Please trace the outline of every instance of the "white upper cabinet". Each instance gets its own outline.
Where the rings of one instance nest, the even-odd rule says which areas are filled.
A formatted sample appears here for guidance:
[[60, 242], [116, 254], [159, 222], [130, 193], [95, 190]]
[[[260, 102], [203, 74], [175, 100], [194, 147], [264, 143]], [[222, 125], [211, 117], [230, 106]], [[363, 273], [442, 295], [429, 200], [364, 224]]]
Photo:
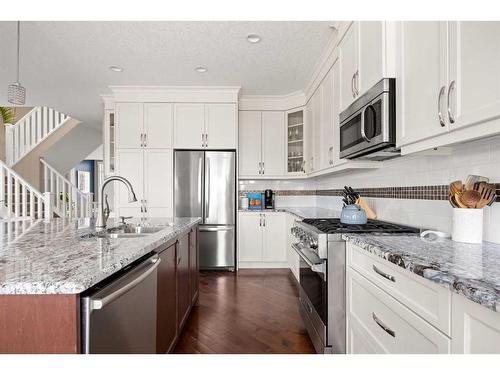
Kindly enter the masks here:
[[394, 23], [381, 21], [361, 21], [357, 22], [353, 22], [340, 43], [340, 69], [341, 111], [345, 110], [356, 98], [363, 94], [379, 81], [383, 78], [390, 78], [395, 76], [394, 68], [395, 52], [394, 44], [395, 34]]
[[341, 89], [341, 109], [343, 110], [351, 104], [356, 96], [355, 82], [358, 70], [358, 26], [356, 21], [350, 27], [339, 45], [340, 51]]
[[143, 128], [144, 118], [144, 105], [141, 103], [117, 103], [116, 108], [115, 121], [117, 141], [116, 148], [141, 148], [144, 130]]
[[449, 109], [448, 118], [450, 125], [450, 130], [486, 121], [500, 117], [500, 22], [449, 22], [449, 73], [448, 94], [449, 100], [446, 105]]
[[261, 167], [261, 157], [262, 153], [261, 149], [262, 145], [262, 117], [260, 111], [239, 111], [239, 118], [239, 175], [253, 176], [254, 175], [260, 175], [262, 170]]
[[174, 106], [174, 147], [180, 149], [235, 149], [237, 144], [237, 113], [236, 104], [232, 103], [211, 104], [197, 103], [176, 103]]
[[408, 144], [426, 138], [435, 136], [447, 132], [445, 117], [445, 88], [447, 80], [446, 73], [446, 31], [444, 22], [416, 22], [401, 22], [398, 34], [399, 42], [398, 70], [396, 82], [397, 86], [396, 92], [398, 96], [396, 113], [398, 117], [397, 142], [398, 146]]
[[500, 119], [500, 76], [497, 71], [500, 64], [500, 22], [401, 22], [398, 27], [397, 102], [397, 144], [402, 147], [402, 154], [420, 151], [449, 144], [461, 142], [498, 133], [500, 129], [497, 122], [491, 121]]
[[333, 67], [325, 77], [321, 84], [322, 90], [322, 118], [321, 127], [320, 152], [319, 169], [324, 169], [333, 165], [334, 135], [334, 82]]
[[345, 159], [340, 159], [340, 121], [339, 117], [340, 113], [340, 64], [338, 60], [334, 64], [332, 68], [333, 82], [333, 93], [332, 116], [333, 136], [332, 163], [335, 167], [348, 161]]
[[313, 117], [313, 113], [312, 100], [309, 100], [305, 108], [304, 113], [304, 163], [304, 168], [306, 173], [311, 173], [313, 170], [314, 148], [314, 136]]
[[206, 111], [206, 121], [205, 125], [206, 131], [206, 138], [207, 148], [212, 149], [235, 149], [237, 146], [237, 108], [236, 104], [228, 103], [224, 103], [222, 104], [207, 104], [205, 109]]
[[283, 111], [263, 111], [262, 116], [262, 174], [265, 175], [284, 176], [285, 172], [285, 163], [286, 159], [285, 154], [285, 141], [286, 137], [285, 126], [285, 115]]
[[174, 106], [174, 147], [180, 149], [198, 149], [204, 147], [205, 141], [205, 105], [201, 103], [176, 103]]
[[357, 22], [358, 26], [359, 44], [359, 71], [357, 81], [359, 95], [363, 94], [377, 83], [384, 75], [384, 60], [385, 46], [384, 33], [385, 23], [378, 21], [364, 21]]
[[116, 144], [116, 148], [125, 149], [152, 148], [172, 148], [172, 104], [168, 103], [116, 103], [116, 131], [117, 137]]
[[239, 111], [239, 176], [285, 176], [285, 170], [286, 158], [285, 149], [286, 136], [285, 127], [285, 113], [282, 111]]
[[146, 148], [172, 148], [173, 144], [172, 140], [173, 128], [173, 111], [172, 104], [168, 103], [146, 103], [144, 106], [144, 114], [145, 118], [144, 123], [144, 143]]
[[312, 121], [313, 145], [313, 149], [312, 156], [313, 154], [312, 167], [313, 171], [319, 170], [323, 168], [323, 159], [322, 161], [324, 155], [322, 147], [323, 132], [324, 128], [323, 119], [323, 85], [320, 85], [317, 89], [313, 95], [311, 99], [312, 105]]

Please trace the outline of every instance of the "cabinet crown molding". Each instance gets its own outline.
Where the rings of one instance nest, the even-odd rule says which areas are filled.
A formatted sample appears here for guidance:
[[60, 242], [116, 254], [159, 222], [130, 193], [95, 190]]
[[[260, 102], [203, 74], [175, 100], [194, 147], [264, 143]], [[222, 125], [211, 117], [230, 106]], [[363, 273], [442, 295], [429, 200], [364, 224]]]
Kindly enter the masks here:
[[299, 90], [285, 95], [241, 95], [239, 102], [239, 110], [248, 111], [285, 111], [305, 105], [305, 96], [303, 91]]
[[116, 102], [175, 102], [180, 103], [184, 102], [229, 103], [237, 103], [241, 86], [109, 86]]

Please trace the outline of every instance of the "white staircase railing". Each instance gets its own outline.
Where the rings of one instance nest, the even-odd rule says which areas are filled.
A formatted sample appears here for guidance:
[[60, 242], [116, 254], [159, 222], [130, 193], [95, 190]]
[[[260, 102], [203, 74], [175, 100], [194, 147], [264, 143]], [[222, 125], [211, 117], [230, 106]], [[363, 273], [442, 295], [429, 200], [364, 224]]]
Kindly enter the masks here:
[[91, 217], [93, 209], [93, 193], [85, 193], [72, 183], [42, 158], [40, 159], [43, 170], [43, 184], [45, 192], [49, 192], [52, 199], [52, 205], [55, 213], [60, 217], [73, 218], [78, 218]]
[[35, 107], [15, 124], [6, 126], [6, 163], [9, 167], [14, 165], [35, 147], [69, 119], [69, 116], [48, 107]]
[[27, 218], [29, 217], [34, 219], [51, 218], [53, 214], [51, 204], [50, 193], [43, 194], [33, 187], [14, 171], [10, 168], [0, 159], [0, 216], [7, 219], [20, 218]]

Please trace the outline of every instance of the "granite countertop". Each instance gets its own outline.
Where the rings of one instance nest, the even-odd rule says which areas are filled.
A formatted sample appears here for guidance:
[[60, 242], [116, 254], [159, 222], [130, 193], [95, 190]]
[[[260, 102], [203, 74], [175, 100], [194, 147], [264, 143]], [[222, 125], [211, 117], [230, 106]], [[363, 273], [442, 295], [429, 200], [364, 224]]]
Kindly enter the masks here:
[[[78, 294], [89, 288], [168, 241], [187, 231], [199, 222], [201, 218], [157, 218], [148, 220], [151, 225], [165, 225], [164, 229], [143, 237], [110, 239], [80, 238], [95, 231], [91, 219], [68, 220], [64, 219], [54, 219], [47, 223], [42, 220], [6, 221], [0, 223], [0, 294]], [[113, 227], [115, 223], [108, 223], [108, 227]]]
[[245, 209], [239, 209], [240, 212], [286, 212], [294, 215], [301, 219], [310, 218], [336, 218], [340, 217], [340, 212], [332, 209], [328, 209], [320, 207], [276, 207], [278, 208], [270, 209], [255, 210]]
[[451, 241], [450, 239], [442, 239], [434, 241], [423, 239], [415, 235], [363, 234], [344, 234], [343, 238], [352, 243], [375, 255], [445, 287], [467, 298], [492, 310], [500, 312], [500, 244], [485, 242], [481, 244], [468, 244]]

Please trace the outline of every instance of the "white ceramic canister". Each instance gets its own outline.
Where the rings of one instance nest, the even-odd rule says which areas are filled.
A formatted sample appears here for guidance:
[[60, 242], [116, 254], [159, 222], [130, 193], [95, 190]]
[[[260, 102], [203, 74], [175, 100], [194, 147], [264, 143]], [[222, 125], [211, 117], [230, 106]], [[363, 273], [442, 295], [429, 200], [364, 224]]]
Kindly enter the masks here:
[[481, 243], [483, 236], [483, 209], [454, 208], [453, 211], [452, 236], [453, 241], [468, 243]]

